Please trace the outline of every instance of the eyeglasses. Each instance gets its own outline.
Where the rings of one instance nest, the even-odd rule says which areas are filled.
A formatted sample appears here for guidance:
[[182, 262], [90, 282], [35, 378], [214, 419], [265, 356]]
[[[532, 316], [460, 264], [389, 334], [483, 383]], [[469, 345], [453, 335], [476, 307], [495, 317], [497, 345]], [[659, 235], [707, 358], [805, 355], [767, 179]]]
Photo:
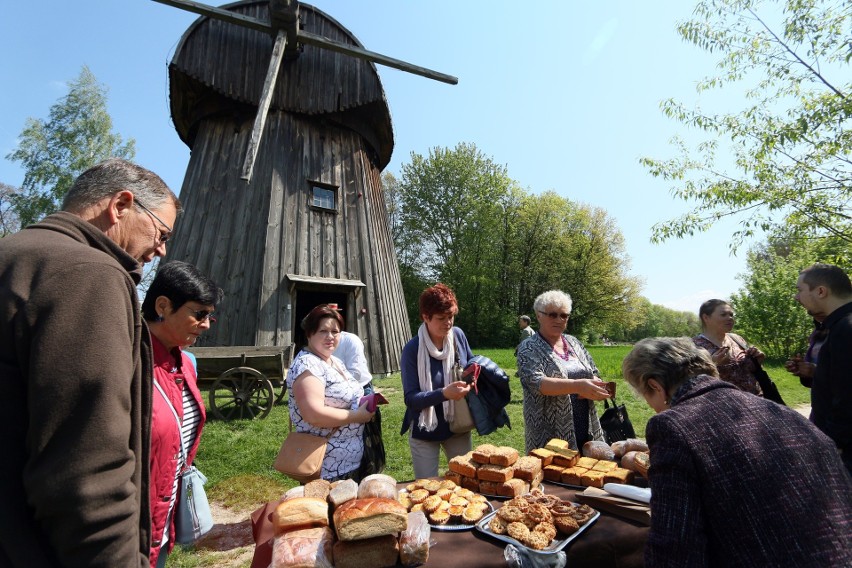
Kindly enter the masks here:
[[567, 321], [571, 313], [548, 312], [544, 312], [540, 311], [538, 312], [552, 319], [560, 319], [564, 321]]
[[169, 239], [173, 230], [169, 225], [165, 223], [149, 209], [145, 206], [136, 198], [135, 203], [154, 219], [168, 230], [165, 232], [158, 228], [160, 235], [159, 239], [160, 243], [166, 243]]
[[209, 310], [193, 310], [188, 306], [184, 306], [189, 310], [192, 315], [194, 319], [200, 323], [208, 319], [210, 323], [216, 323], [216, 318], [212, 317], [213, 311]]

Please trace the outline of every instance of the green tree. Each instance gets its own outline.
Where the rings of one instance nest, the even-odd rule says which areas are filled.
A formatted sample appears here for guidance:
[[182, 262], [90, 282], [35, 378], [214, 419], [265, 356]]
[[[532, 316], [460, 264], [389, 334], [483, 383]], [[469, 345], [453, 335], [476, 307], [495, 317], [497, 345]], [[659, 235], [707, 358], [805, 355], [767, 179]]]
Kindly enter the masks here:
[[774, 236], [762, 245], [753, 248], [748, 252], [746, 273], [741, 276], [743, 288], [732, 296], [731, 301], [737, 315], [737, 331], [751, 342], [758, 346], [769, 356], [775, 358], [785, 358], [804, 349], [813, 324], [806, 312], [794, 299], [796, 282], [800, 271], [816, 262], [830, 262], [849, 267], [842, 262], [848, 252], [848, 247], [843, 239], [796, 240], [785, 236]]
[[107, 110], [107, 88], [98, 82], [88, 67], [84, 65], [77, 79], [69, 83], [68, 93], [52, 106], [47, 120], [28, 118], [20, 137], [20, 144], [5, 158], [21, 163], [25, 171], [21, 191], [11, 196], [11, 202], [22, 226], [26, 226], [59, 209], [64, 196], [77, 176], [90, 167], [110, 157], [132, 159], [135, 153], [133, 139], [124, 142], [119, 134], [112, 132], [112, 120]]
[[[691, 109], [670, 99], [662, 104], [664, 114], [707, 133], [707, 140], [692, 150], [679, 139], [680, 156], [670, 160], [642, 159], [653, 175], [675, 182], [674, 195], [695, 205], [690, 213], [654, 226], [653, 238], [657, 241], [689, 235], [704, 230], [723, 217], [736, 217], [740, 223], [731, 244], [734, 249], [759, 229], [772, 233], [782, 228], [801, 237], [833, 237], [852, 244], [850, 205], [852, 194], [852, 88], [850, 28], [852, 24], [852, 2], [808, 0], [700, 0], [692, 19], [677, 26], [683, 39], [719, 56], [719, 74], [699, 82], [699, 92], [741, 84], [746, 90], [743, 108], [737, 113], [713, 114]], [[736, 171], [724, 171], [715, 157], [723, 140], [733, 155]]]
[[15, 232], [21, 227], [12, 204], [12, 198], [17, 194], [18, 189], [10, 185], [0, 182], [0, 238]]

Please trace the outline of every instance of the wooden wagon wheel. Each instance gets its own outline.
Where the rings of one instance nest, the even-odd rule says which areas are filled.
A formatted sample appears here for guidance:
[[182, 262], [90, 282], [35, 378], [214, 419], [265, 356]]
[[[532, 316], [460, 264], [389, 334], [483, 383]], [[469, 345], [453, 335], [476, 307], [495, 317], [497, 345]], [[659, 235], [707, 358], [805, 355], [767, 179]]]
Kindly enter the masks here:
[[213, 384], [210, 390], [209, 399], [211, 411], [216, 418], [223, 420], [265, 418], [271, 410], [274, 402], [274, 393], [271, 381], [263, 374], [251, 367], [234, 367], [222, 373]]

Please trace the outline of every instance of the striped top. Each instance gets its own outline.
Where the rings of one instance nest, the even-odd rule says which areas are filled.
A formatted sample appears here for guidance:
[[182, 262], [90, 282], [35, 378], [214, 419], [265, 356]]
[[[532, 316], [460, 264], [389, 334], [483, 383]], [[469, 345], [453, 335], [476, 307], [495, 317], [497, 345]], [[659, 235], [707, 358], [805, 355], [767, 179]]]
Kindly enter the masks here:
[[199, 406], [193, 397], [191, 391], [187, 388], [182, 388], [183, 408], [183, 422], [181, 426], [181, 437], [182, 447], [181, 456], [178, 461], [173, 484], [168, 513], [167, 520], [161, 542], [163, 547], [168, 541], [168, 528], [171, 524], [170, 520], [174, 512], [174, 508], [176, 503], [178, 490], [180, 483], [181, 473], [185, 467], [185, 463], [187, 451], [190, 448], [196, 437], [201, 419], [201, 415]]

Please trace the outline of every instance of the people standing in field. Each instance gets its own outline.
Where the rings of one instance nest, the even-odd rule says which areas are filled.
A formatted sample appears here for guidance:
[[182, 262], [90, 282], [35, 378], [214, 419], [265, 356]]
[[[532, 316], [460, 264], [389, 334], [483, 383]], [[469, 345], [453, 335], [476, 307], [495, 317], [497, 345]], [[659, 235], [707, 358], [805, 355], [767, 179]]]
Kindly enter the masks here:
[[755, 375], [758, 365], [764, 361], [765, 356], [756, 346], [751, 346], [739, 335], [732, 333], [735, 321], [734, 310], [726, 301], [718, 299], [712, 299], [703, 303], [698, 310], [703, 332], [692, 339], [696, 346], [706, 350], [719, 371], [719, 377], [746, 392], [762, 397], [763, 393]]
[[179, 200], [156, 174], [128, 161], [113, 158], [82, 172], [68, 191], [60, 211], [0, 241], [0, 382], [4, 388], [0, 403], [0, 426], [5, 442], [0, 478], [0, 565], [32, 568], [66, 566], [149, 568], [151, 537], [149, 498], [149, 457], [152, 386], [151, 342], [139, 308], [136, 286], [141, 278], [143, 264], [166, 254], [166, 244], [180, 208]]
[[222, 290], [210, 279], [189, 263], [173, 261], [159, 266], [156, 276], [148, 290], [142, 305], [142, 312], [151, 333], [154, 362], [153, 379], [154, 383], [150, 447], [152, 543], [150, 553], [150, 567], [164, 567], [175, 542], [175, 511], [178, 500], [187, 496], [180, 495], [180, 480], [182, 473], [192, 466], [201, 438], [202, 429], [206, 419], [206, 411], [197, 381], [196, 367], [184, 349], [192, 345], [215, 321], [213, 314], [223, 295]]
[[552, 438], [567, 440], [573, 449], [580, 449], [586, 441], [603, 441], [604, 437], [593, 401], [609, 398], [609, 393], [591, 356], [578, 339], [565, 333], [573, 305], [570, 295], [558, 290], [543, 292], [535, 299], [534, 308], [539, 324], [539, 332], [518, 347], [518, 372], [524, 392], [523, 406], [526, 452], [543, 447]]
[[471, 431], [455, 434], [449, 429], [455, 413], [455, 402], [465, 397], [471, 388], [468, 384], [455, 378], [454, 368], [463, 369], [473, 356], [464, 332], [453, 325], [458, 309], [458, 304], [454, 293], [448, 286], [439, 283], [423, 291], [418, 302], [422, 323], [416, 336], [404, 346], [401, 357], [401, 372], [406, 410], [401, 431], [404, 435], [410, 428], [409, 443], [415, 478], [434, 477], [438, 475], [439, 455], [442, 448], [448, 460], [472, 450]]
[[844, 468], [831, 440], [793, 409], [750, 395], [719, 379], [718, 372], [708, 353], [685, 338], [649, 338], [638, 342], [622, 362], [623, 377], [657, 414], [647, 422], [646, 435], [650, 452], [651, 524], [645, 552], [646, 567], [728, 566], [732, 567], [805, 566], [852, 566], [852, 479]]
[[523, 342], [527, 339], [535, 334], [535, 330], [531, 326], [531, 318], [527, 315], [521, 315], [519, 318], [518, 323], [520, 331], [520, 335], [518, 344], [515, 349], [514, 354], [517, 358], [518, 349]]
[[815, 264], [800, 273], [796, 286], [797, 292], [795, 298], [813, 318], [821, 318], [827, 336], [819, 351], [819, 361], [815, 370], [811, 392], [811, 420], [834, 441], [848, 470], [852, 473], [852, 284], [847, 273], [837, 266], [825, 264]]

